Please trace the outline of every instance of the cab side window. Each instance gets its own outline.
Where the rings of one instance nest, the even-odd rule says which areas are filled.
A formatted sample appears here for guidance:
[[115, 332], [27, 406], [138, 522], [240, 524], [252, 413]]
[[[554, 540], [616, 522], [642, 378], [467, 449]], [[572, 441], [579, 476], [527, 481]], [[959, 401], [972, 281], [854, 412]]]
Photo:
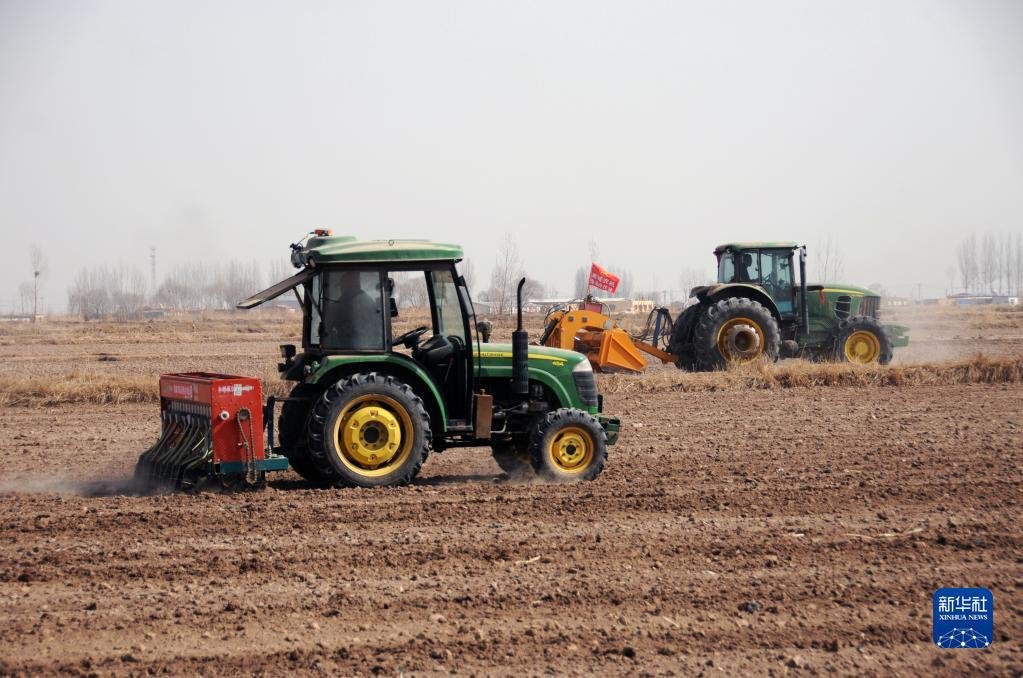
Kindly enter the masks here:
[[430, 281], [437, 310], [435, 333], [447, 336], [455, 336], [464, 339], [465, 333], [458, 291], [452, 272], [448, 270], [434, 270], [429, 272]]
[[[323, 313], [317, 328], [311, 327], [311, 337], [317, 335], [322, 348], [340, 350], [384, 350], [383, 284], [380, 272], [375, 270], [342, 269], [324, 271], [320, 276], [320, 306]], [[318, 286], [314, 285], [314, 295]]]

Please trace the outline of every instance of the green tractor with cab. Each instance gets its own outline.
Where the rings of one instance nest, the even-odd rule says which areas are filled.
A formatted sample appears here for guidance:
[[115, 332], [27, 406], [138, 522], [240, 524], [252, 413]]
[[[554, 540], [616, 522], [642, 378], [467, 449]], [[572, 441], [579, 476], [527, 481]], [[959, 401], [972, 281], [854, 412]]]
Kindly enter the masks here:
[[[671, 326], [668, 351], [675, 356], [677, 366], [690, 370], [717, 370], [730, 363], [742, 363], [764, 358], [770, 360], [792, 357], [866, 364], [873, 363], [887, 364], [893, 358], [893, 348], [908, 345], [907, 327], [880, 324], [880, 297], [870, 290], [851, 285], [833, 283], [811, 284], [806, 279], [806, 248], [793, 242], [741, 242], [721, 245], [714, 250], [718, 265], [717, 284], [694, 288], [683, 311]], [[799, 277], [796, 281], [794, 261], [798, 255]]]
[[[297, 382], [288, 397], [282, 399], [276, 447], [296, 472], [314, 483], [330, 486], [374, 487], [407, 484], [416, 477], [429, 453], [462, 446], [489, 446], [500, 467], [511, 475], [531, 468], [542, 477], [553, 481], [592, 480], [603, 470], [608, 446], [617, 442], [620, 420], [604, 415], [592, 368], [583, 354], [531, 345], [522, 326], [520, 281], [518, 326], [510, 344], [489, 343], [488, 325], [477, 322], [467, 284], [455, 267], [464, 255], [459, 246], [419, 240], [362, 241], [317, 230], [307, 242], [292, 244], [291, 260], [300, 272], [237, 305], [249, 309], [293, 290], [303, 310], [302, 348], [284, 344], [279, 370], [285, 380]], [[398, 334], [391, 327], [399, 312], [394, 293], [396, 276], [422, 276], [429, 298], [429, 323]], [[275, 402], [269, 399], [267, 421], [272, 421]]]

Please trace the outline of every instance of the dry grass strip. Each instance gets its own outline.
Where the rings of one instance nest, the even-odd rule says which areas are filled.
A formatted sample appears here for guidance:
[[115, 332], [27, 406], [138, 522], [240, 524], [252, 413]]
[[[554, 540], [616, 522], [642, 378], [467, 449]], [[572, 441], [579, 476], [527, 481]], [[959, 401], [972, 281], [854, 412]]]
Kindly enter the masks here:
[[656, 392], [737, 391], [800, 387], [833, 386], [875, 387], [898, 386], [1023, 383], [1023, 356], [993, 357], [978, 356], [967, 360], [886, 366], [790, 361], [775, 364], [765, 363], [731, 367], [726, 370], [707, 373], [664, 372], [636, 375], [613, 374], [599, 376], [599, 387], [603, 393]]
[[[59, 377], [42, 377], [0, 376], [0, 407], [11, 406], [33, 406], [37, 407], [67, 404], [82, 404], [159, 403], [158, 376], [115, 375], [76, 371]], [[281, 381], [274, 369], [261, 376], [264, 395], [286, 396], [294, 384]]]
[[[881, 387], [898, 386], [1023, 383], [1023, 356], [990, 358], [980, 356], [967, 360], [906, 365], [869, 366], [788, 361], [776, 364], [765, 363], [735, 367], [712, 373], [660, 372], [635, 375], [616, 374], [598, 375], [600, 390], [605, 393], [630, 393], [731, 391], [824, 386]], [[103, 404], [159, 402], [158, 378], [154, 376], [120, 375], [76, 371], [60, 377], [0, 376], [0, 406], [46, 406], [81, 403]], [[290, 390], [292, 383], [281, 381], [275, 370], [267, 370], [261, 377], [265, 395], [286, 396]]]

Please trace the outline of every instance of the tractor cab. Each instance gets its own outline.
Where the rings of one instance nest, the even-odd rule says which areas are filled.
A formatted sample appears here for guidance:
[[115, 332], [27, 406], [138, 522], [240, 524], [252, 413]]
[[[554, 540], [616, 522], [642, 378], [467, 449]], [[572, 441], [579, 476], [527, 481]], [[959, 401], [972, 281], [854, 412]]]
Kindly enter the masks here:
[[519, 286], [519, 323], [511, 345], [489, 343], [481, 322], [478, 330], [467, 284], [456, 268], [464, 255], [460, 246], [421, 240], [363, 240], [317, 231], [305, 242], [292, 245], [292, 262], [300, 272], [237, 305], [249, 309], [293, 289], [303, 309], [302, 352], [292, 345], [282, 346], [281, 377], [296, 384], [288, 398], [271, 399], [268, 410], [281, 401], [279, 450], [297, 472], [315, 483], [368, 487], [410, 483], [429, 453], [457, 446], [491, 446], [496, 460], [506, 470], [532, 466], [536, 472], [557, 479], [593, 479], [603, 467], [607, 446], [617, 438], [619, 420], [603, 415], [592, 371], [584, 356], [576, 352], [529, 346], [521, 315], [522, 280]]
[[781, 318], [795, 317], [799, 298], [793, 263], [795, 253], [800, 247], [794, 242], [782, 243], [732, 243], [719, 246], [714, 252], [718, 262], [718, 284], [745, 284], [759, 286], [773, 301]]
[[[435, 389], [446, 404], [446, 417], [453, 426], [465, 426], [471, 414], [473, 351], [470, 331], [474, 316], [466, 284], [455, 268], [463, 253], [459, 246], [415, 240], [392, 240], [366, 243], [351, 237], [338, 237], [319, 233], [293, 254], [293, 264], [303, 267], [302, 272], [285, 282], [297, 293], [304, 310], [302, 354], [296, 354], [293, 347], [282, 347], [285, 362], [278, 366], [286, 379], [301, 380], [329, 359], [344, 357], [356, 362], [386, 358], [389, 363], [417, 374]], [[418, 291], [411, 303], [399, 310], [399, 284]], [[264, 302], [270, 299], [265, 291], [240, 304], [244, 308], [251, 307], [250, 301]], [[403, 316], [407, 313], [414, 322], [411, 328]]]
[[[443, 394], [448, 405], [449, 418], [467, 420], [472, 360], [469, 323], [472, 312], [464, 282], [458, 274], [452, 261], [438, 262], [339, 265], [324, 265], [308, 284], [305, 296], [308, 309], [303, 335], [303, 346], [307, 355], [386, 354], [399, 361], [409, 361], [409, 369], [423, 369]], [[418, 324], [410, 328], [400, 315], [395, 278], [425, 290], [425, 309], [406, 308]]]

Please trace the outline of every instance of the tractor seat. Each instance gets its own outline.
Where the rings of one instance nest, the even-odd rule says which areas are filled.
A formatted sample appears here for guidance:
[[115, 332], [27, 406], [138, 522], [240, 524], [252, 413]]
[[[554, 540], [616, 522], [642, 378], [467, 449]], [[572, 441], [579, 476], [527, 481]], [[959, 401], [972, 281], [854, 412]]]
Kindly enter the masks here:
[[421, 362], [431, 367], [445, 364], [455, 352], [455, 347], [447, 337], [442, 334], [438, 334], [433, 336], [428, 340], [417, 347], [414, 357]]
[[413, 353], [413, 358], [425, 365], [430, 373], [442, 384], [446, 381], [451, 365], [451, 360], [456, 351], [456, 347], [449, 338], [439, 333], [418, 346]]

